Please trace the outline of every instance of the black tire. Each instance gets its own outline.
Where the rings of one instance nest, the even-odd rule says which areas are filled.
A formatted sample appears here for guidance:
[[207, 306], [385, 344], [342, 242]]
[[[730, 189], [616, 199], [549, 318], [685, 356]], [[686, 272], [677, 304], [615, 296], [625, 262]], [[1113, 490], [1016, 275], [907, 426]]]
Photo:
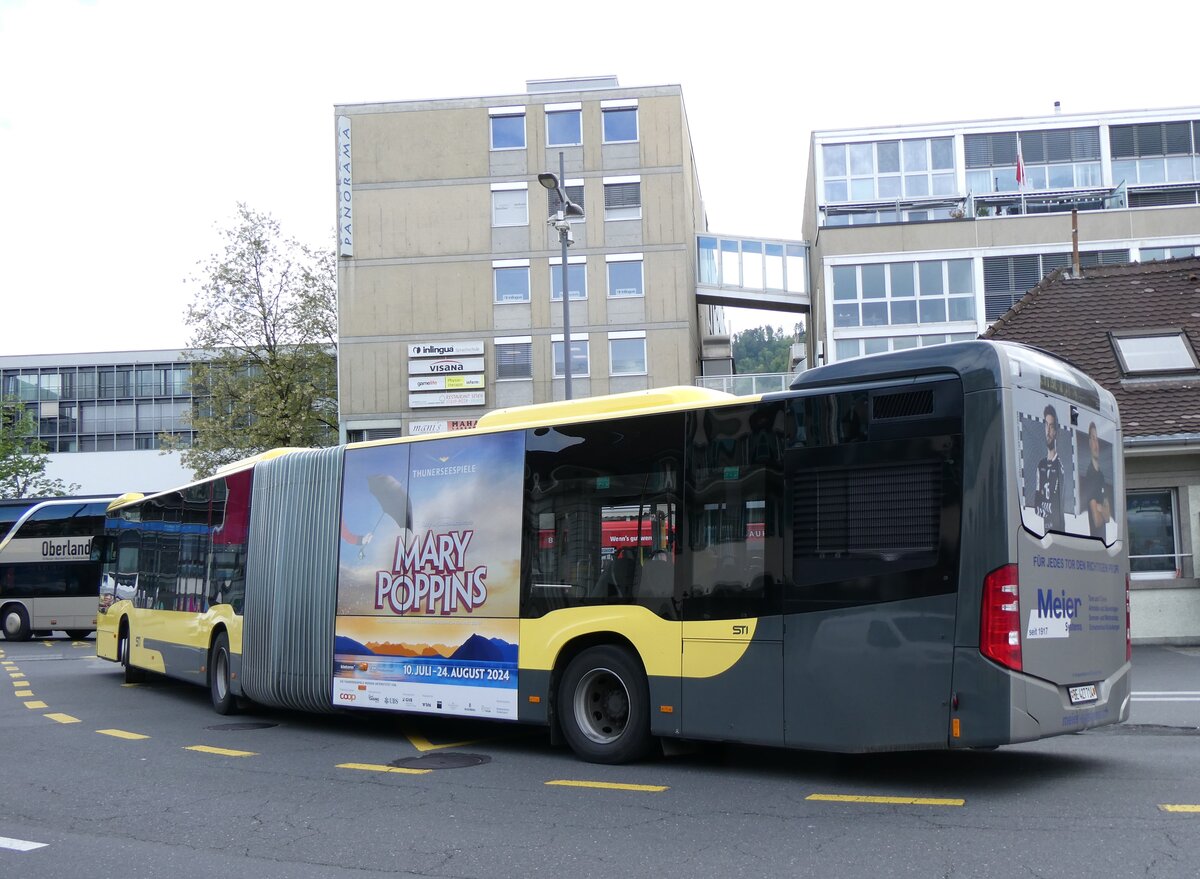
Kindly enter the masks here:
[[88, 629], [74, 629], [72, 630], [65, 630], [69, 638], [73, 640], [86, 640], [93, 630]]
[[215, 639], [210, 652], [209, 673], [210, 694], [213, 707], [218, 714], [227, 715], [236, 713], [238, 709], [238, 701], [231, 688], [230, 654], [228, 637], [225, 632], [220, 632]]
[[13, 604], [4, 608], [0, 617], [0, 627], [3, 631], [6, 640], [13, 641], [28, 641], [31, 636], [30, 622], [25, 608], [19, 604]]
[[647, 682], [641, 666], [624, 648], [606, 645], [587, 649], [574, 658], [567, 666], [558, 687], [557, 714], [563, 735], [576, 755], [589, 762], [609, 764], [629, 763], [646, 756], [653, 743], [649, 727], [649, 698]]
[[126, 684], [143, 683], [146, 679], [146, 673], [141, 669], [134, 666], [130, 663], [130, 635], [128, 626], [122, 626], [118, 640], [118, 660], [124, 668], [124, 679]]

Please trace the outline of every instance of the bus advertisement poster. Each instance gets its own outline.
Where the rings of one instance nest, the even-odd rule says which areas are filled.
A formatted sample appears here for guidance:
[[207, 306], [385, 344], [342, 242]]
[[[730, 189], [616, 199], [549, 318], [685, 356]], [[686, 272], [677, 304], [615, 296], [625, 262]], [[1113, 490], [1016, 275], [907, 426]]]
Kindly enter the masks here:
[[1116, 428], [1111, 419], [1063, 398], [1018, 387], [1013, 393], [1017, 414], [1018, 486], [1023, 522], [1028, 529], [1039, 535], [1055, 532], [1103, 538], [1109, 546], [1119, 538], [1112, 496]]
[[517, 658], [524, 436], [520, 432], [351, 449], [346, 452], [341, 526], [333, 699], [334, 704], [479, 716], [516, 718]]

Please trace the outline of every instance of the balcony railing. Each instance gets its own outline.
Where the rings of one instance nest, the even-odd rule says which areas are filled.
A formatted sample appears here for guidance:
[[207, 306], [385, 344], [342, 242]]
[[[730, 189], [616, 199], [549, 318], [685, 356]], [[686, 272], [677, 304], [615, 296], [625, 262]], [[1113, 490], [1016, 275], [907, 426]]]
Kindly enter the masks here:
[[702, 387], [742, 396], [770, 393], [787, 390], [796, 376], [791, 373], [776, 373], [770, 374], [721, 375], [713, 376], [700, 376], [695, 379], [695, 384]]

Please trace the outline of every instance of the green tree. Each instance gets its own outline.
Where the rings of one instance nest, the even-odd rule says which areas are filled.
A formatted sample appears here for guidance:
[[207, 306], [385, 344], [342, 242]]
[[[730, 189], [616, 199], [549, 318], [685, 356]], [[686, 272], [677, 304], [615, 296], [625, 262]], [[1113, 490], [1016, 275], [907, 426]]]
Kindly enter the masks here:
[[45, 446], [37, 437], [37, 422], [32, 409], [27, 408], [18, 398], [4, 396], [0, 401], [0, 497], [7, 498], [63, 496], [80, 490], [77, 484], [65, 485], [61, 479], [49, 479], [45, 474], [48, 459]]
[[[199, 477], [210, 475], [220, 466], [272, 448], [321, 446], [336, 443], [338, 422], [336, 391], [336, 258], [332, 250], [313, 249], [283, 236], [277, 221], [240, 203], [233, 223], [222, 232], [226, 247], [199, 264], [199, 276], [191, 279], [197, 289], [184, 317], [191, 330], [190, 346], [208, 353], [193, 362], [192, 391], [198, 401], [189, 419], [196, 436], [191, 446], [182, 450], [182, 462]], [[163, 438], [165, 447], [179, 447], [177, 438]]]
[[785, 373], [789, 371], [791, 346], [794, 342], [804, 342], [804, 326], [797, 322], [792, 333], [785, 333], [782, 327], [763, 326], [749, 329], [734, 334], [732, 345], [734, 360], [738, 374], [773, 373]]

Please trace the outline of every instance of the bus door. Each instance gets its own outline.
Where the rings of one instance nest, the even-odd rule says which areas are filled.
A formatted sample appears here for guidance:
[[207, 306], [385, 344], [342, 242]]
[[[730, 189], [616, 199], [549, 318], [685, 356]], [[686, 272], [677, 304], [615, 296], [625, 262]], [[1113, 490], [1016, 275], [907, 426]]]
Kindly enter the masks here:
[[781, 600], [783, 550], [781, 455], [784, 419], [782, 403], [759, 403], [700, 412], [691, 418], [686, 539], [683, 555], [683, 665], [681, 734], [685, 737], [749, 742], [772, 745], [783, 745], [783, 656]]
[[784, 598], [784, 685], [786, 740], [788, 746], [845, 751], [891, 750], [946, 747], [948, 738], [962, 488], [962, 390], [957, 379], [814, 395], [793, 400], [785, 468], [792, 549]]

